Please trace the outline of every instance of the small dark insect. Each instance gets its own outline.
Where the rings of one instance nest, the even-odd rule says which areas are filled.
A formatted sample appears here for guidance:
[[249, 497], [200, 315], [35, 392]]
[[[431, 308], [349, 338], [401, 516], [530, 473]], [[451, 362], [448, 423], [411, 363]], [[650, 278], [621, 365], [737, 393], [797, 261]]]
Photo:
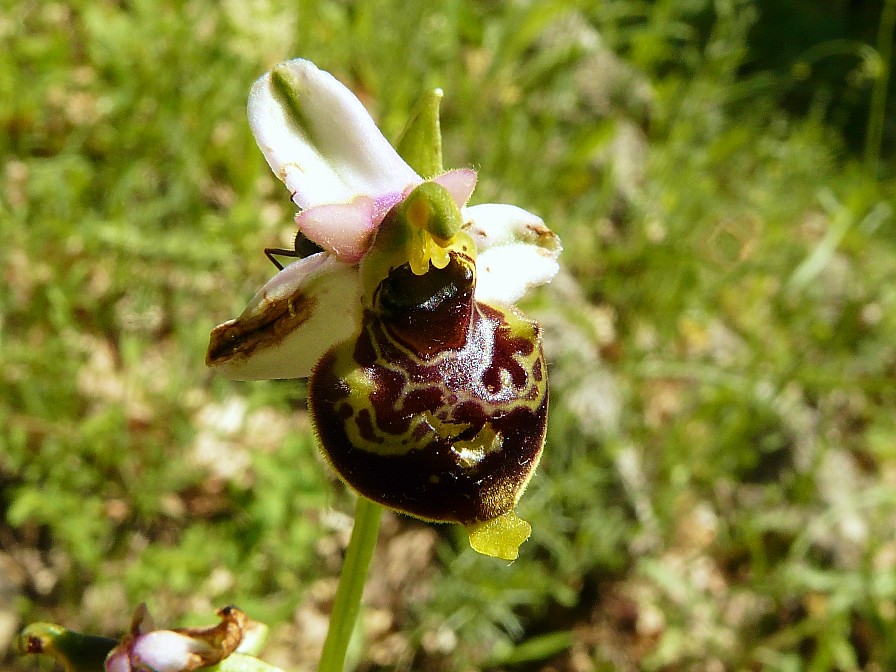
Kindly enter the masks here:
[[293, 249], [275, 248], [265, 248], [264, 253], [272, 263], [276, 266], [278, 270], [283, 270], [283, 266], [275, 257], [275, 255], [295, 259], [301, 259], [323, 251], [323, 248], [310, 240], [300, 231], [296, 235]]

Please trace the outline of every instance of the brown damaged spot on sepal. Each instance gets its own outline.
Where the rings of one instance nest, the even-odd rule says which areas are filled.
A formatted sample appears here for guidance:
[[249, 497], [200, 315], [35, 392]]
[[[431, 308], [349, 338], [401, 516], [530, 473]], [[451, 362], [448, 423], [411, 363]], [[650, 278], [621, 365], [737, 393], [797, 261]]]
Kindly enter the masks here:
[[[518, 230], [519, 239], [512, 241], [503, 241], [507, 243], [511, 242], [535, 245], [541, 253], [550, 256], [554, 256], [563, 250], [560, 238], [542, 221], [531, 221], [523, 224], [521, 232]], [[463, 229], [476, 238], [480, 239], [487, 247], [495, 244], [495, 235], [490, 233], [484, 227], [475, 225], [471, 220], [464, 224]]]
[[296, 292], [287, 298], [275, 301], [267, 300], [260, 311], [248, 317], [244, 315], [215, 327], [211, 332], [209, 345], [206, 356], [206, 366], [213, 367], [236, 358], [250, 358], [257, 350], [274, 346], [309, 320], [313, 313], [317, 302], [304, 292]]
[[545, 223], [530, 223], [526, 225], [527, 236], [525, 242], [530, 242], [535, 244], [543, 255], [549, 256], [553, 257], [562, 250], [562, 245], [559, 237], [544, 224]]

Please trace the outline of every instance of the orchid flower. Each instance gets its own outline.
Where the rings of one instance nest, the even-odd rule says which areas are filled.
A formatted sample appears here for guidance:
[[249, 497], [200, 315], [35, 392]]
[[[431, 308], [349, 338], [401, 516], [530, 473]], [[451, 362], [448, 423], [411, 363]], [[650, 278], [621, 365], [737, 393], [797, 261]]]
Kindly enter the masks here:
[[141, 604], [136, 610], [128, 630], [120, 641], [74, 632], [54, 624], [38, 623], [28, 626], [19, 637], [18, 648], [23, 653], [50, 655], [57, 659], [68, 672], [96, 672], [102, 668], [107, 672], [186, 672], [202, 668], [214, 669], [220, 672], [280, 672], [280, 670], [255, 657], [264, 645], [268, 632], [266, 625], [249, 619], [242, 611], [233, 606], [224, 607], [217, 612], [221, 620], [218, 625], [201, 628], [155, 629], [145, 604]]
[[[249, 124], [271, 169], [286, 184], [298, 209], [295, 260], [264, 285], [240, 316], [212, 330], [206, 364], [230, 379], [243, 380], [310, 377], [309, 407], [323, 453], [340, 477], [360, 494], [393, 509], [428, 520], [460, 523], [469, 530], [471, 545], [481, 553], [512, 559], [532, 528], [515, 515], [515, 506], [541, 456], [547, 417], [547, 378], [538, 325], [519, 314], [512, 304], [533, 287], [550, 281], [558, 270], [559, 240], [538, 217], [514, 205], [467, 205], [477, 181], [474, 169], [442, 171], [437, 92], [406, 132], [401, 156], [385, 139], [359, 100], [338, 80], [303, 59], [280, 64], [253, 84], [248, 103]], [[321, 251], [303, 257], [300, 242], [306, 238]]]

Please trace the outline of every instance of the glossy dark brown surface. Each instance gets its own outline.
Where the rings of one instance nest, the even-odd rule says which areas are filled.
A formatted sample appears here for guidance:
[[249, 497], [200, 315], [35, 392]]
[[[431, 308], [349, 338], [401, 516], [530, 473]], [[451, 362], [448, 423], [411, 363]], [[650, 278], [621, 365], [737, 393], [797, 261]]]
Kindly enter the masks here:
[[538, 326], [508, 309], [501, 309], [473, 302], [473, 270], [468, 261], [455, 258], [445, 269], [417, 276], [404, 268], [396, 269], [380, 287], [376, 308], [365, 311], [359, 338], [331, 349], [317, 366], [310, 382], [310, 405], [324, 454], [342, 478], [360, 493], [387, 506], [425, 519], [469, 523], [491, 519], [511, 510], [541, 455], [547, 416], [547, 382]]

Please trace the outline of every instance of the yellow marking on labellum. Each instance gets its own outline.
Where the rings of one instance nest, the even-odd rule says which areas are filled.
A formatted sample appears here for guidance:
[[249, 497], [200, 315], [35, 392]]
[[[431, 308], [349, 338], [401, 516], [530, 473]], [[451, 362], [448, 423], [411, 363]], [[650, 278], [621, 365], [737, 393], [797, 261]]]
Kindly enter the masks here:
[[469, 423], [454, 423], [442, 420], [429, 411], [424, 414], [429, 426], [441, 437], [449, 439], [460, 435], [470, 427]]
[[[428, 411], [409, 418], [407, 431], [395, 433], [383, 429], [378, 421], [376, 407], [372, 400], [381, 392], [381, 387], [366, 368], [359, 366], [352, 356], [353, 343], [348, 342], [335, 349], [336, 356], [334, 370], [344, 382], [349, 394], [337, 405], [337, 411], [344, 419], [345, 429], [352, 445], [357, 449], [370, 453], [385, 456], [403, 455], [415, 450], [422, 450], [439, 438], [449, 439], [462, 433], [469, 425], [444, 422]], [[407, 397], [407, 385], [402, 390], [401, 397]]]
[[363, 318], [358, 334], [331, 349], [316, 367], [309, 386], [309, 404], [324, 454], [342, 479], [358, 492], [386, 506], [426, 520], [461, 523], [467, 528], [473, 548], [485, 554], [512, 560], [532, 530], [513, 510], [539, 461], [546, 427], [548, 389], [539, 328], [510, 307], [475, 302], [475, 244], [462, 227], [460, 212], [447, 190], [434, 183], [423, 183], [386, 217], [372, 248], [361, 263]]
[[460, 463], [465, 467], [470, 468], [478, 464], [488, 455], [500, 451], [503, 445], [503, 436], [490, 427], [485, 425], [474, 439], [468, 440], [459, 440], [454, 442], [452, 448]]

